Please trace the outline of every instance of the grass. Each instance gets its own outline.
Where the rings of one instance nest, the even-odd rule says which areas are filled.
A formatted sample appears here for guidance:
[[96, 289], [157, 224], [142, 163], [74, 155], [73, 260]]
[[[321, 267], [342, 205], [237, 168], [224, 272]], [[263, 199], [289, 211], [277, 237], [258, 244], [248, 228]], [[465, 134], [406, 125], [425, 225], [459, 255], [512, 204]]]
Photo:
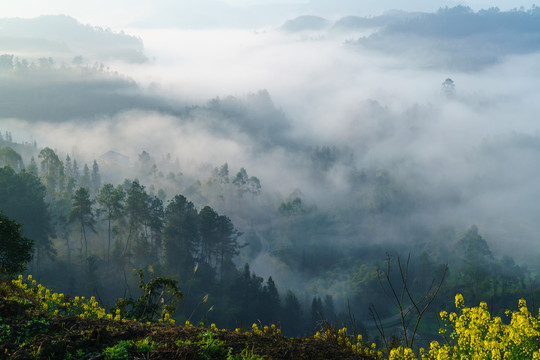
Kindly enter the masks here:
[[[61, 299], [63, 307], [52, 307], [50, 300], [45, 310], [33, 291], [24, 290], [10, 282], [2, 282], [0, 286], [0, 359], [67, 359], [147, 359], [160, 360], [185, 359], [208, 360], [213, 359], [236, 360], [287, 359], [372, 359], [370, 357], [351, 350], [341, 339], [330, 336], [326, 339], [304, 338], [285, 338], [275, 326], [259, 328], [255, 325], [249, 330], [226, 331], [218, 328], [214, 325], [197, 327], [190, 324], [183, 326], [160, 323], [143, 323], [131, 320], [115, 320], [113, 316], [89, 316], [89, 306], [80, 306], [86, 315], [82, 316], [62, 310], [72, 308], [65, 297]], [[102, 314], [102, 309], [95, 307], [96, 311]]]

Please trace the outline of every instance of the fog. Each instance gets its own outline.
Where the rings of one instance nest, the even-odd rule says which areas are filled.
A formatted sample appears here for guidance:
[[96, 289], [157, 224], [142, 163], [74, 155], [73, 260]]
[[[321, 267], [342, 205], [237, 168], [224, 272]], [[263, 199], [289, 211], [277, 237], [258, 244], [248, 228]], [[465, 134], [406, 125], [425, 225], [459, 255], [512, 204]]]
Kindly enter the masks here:
[[[540, 55], [536, 50], [540, 29], [510, 25], [495, 35], [473, 28], [465, 35], [434, 34], [424, 35], [417, 29], [426, 24], [421, 16], [416, 29], [414, 21], [387, 26], [336, 28], [337, 16], [360, 15], [352, 2], [345, 2], [340, 13], [324, 14], [328, 2], [310, 2], [314, 8], [299, 2], [290, 14], [302, 15], [301, 10], [310, 9], [309, 15], [326, 15], [327, 24], [316, 30], [289, 31], [280, 26], [293, 16], [260, 23], [256, 28], [172, 28], [170, 22], [161, 27], [140, 22], [140, 3], [132, 15], [135, 19], [123, 19], [124, 32], [143, 41], [146, 61], [134, 62], [117, 55], [104, 61], [109, 70], [83, 76], [73, 71], [55, 82], [45, 76], [42, 84], [58, 91], [57, 102], [41, 101], [51, 94], [47, 89], [33, 98], [25, 92], [25, 81], [16, 78], [2, 89], [27, 107], [6, 106], [1, 116], [0, 130], [10, 130], [19, 141], [36, 140], [39, 146], [48, 146], [89, 163], [111, 149], [130, 157], [133, 164], [143, 149], [159, 160], [169, 153], [179, 166], [171, 170], [202, 181], [210, 176], [212, 169], [227, 162], [233, 174], [242, 167], [261, 180], [263, 195], [262, 206], [275, 208], [295, 190], [300, 190], [306, 201], [322, 211], [341, 213], [356, 208], [362, 189], [353, 179], [361, 170], [388, 171], [418, 206], [406, 213], [408, 221], [433, 229], [442, 226], [455, 226], [462, 230], [476, 223], [497, 254], [508, 254], [527, 262], [537, 256], [538, 212], [540, 141], [537, 115], [540, 111], [538, 79], [540, 75]], [[360, 241], [399, 243], [397, 230], [381, 222], [376, 236], [368, 240], [349, 234], [331, 240], [344, 247]], [[278, 280], [292, 279], [271, 254], [272, 247], [253, 262], [253, 269], [264, 275], [280, 274]], [[62, 101], [62, 95], [77, 86], [82, 86], [74, 102]], [[417, 2], [411, 11], [434, 11], [427, 2]], [[353, 230], [361, 228], [353, 214], [343, 218]], [[243, 231], [250, 221], [228, 213]], [[226, 7], [252, 8], [256, 3], [230, 2]], [[501, 11], [522, 5], [500, 1]], [[116, 174], [115, 182], [134, 175], [128, 168], [125, 174]], [[442, 83], [449, 77], [456, 88], [443, 89]], [[480, 1], [467, 3], [475, 10], [487, 5]], [[383, 9], [372, 3], [373, 14], [381, 14]], [[321, 149], [335, 149], [324, 159]], [[511, 45], [508, 38], [520, 38]], [[67, 59], [78, 53], [68, 52]]]

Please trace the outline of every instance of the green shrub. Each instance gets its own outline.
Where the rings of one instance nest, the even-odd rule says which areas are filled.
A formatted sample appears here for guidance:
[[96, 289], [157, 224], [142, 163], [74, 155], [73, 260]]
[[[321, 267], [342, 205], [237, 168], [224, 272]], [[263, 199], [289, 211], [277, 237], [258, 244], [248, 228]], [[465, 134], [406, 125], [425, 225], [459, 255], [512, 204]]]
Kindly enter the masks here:
[[113, 360], [127, 360], [129, 356], [128, 350], [133, 346], [133, 342], [129, 340], [121, 340], [116, 345], [112, 347], [108, 347], [104, 349], [103, 353], [106, 359]]

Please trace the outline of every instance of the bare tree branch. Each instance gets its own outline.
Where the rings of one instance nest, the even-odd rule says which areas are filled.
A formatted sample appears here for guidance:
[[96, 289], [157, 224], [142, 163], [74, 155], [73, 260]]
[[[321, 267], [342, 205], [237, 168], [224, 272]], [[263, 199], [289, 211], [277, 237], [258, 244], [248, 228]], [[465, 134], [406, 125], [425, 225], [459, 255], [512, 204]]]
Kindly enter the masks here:
[[[401, 287], [399, 295], [391, 278], [391, 258], [387, 252], [387, 261], [386, 271], [378, 269], [377, 273], [379, 284], [384, 294], [390, 301], [394, 307], [398, 310], [403, 334], [403, 340], [407, 347], [412, 347], [420, 323], [423, 316], [436, 297], [442, 286], [448, 270], [447, 264], [436, 287], [436, 278], [434, 277], [426, 291], [417, 299], [413, 296], [412, 291], [408, 283], [409, 279], [410, 253], [408, 254], [406, 263], [403, 265], [399, 256], [395, 256], [401, 281]], [[384, 331], [384, 326], [373, 304], [370, 307], [370, 313], [381, 336], [386, 347], [388, 346]], [[407, 318], [414, 309], [416, 313], [416, 320], [414, 323], [414, 327], [410, 336], [407, 335]], [[383, 274], [390, 292], [385, 287], [382, 280], [382, 274]], [[407, 307], [406, 303], [411, 303]]]

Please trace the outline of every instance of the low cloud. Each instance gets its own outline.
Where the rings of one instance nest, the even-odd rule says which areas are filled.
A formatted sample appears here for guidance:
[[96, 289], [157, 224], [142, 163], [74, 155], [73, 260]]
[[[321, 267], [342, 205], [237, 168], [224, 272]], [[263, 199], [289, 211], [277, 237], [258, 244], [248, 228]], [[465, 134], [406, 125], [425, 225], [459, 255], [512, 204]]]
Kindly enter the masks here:
[[[476, 223], [497, 250], [523, 256], [535, 242], [539, 229], [535, 216], [540, 210], [534, 195], [539, 193], [537, 164], [540, 156], [537, 119], [539, 90], [534, 80], [540, 73], [538, 53], [509, 51], [490, 53], [497, 61], [474, 61], [464, 55], [463, 62], [472, 66], [449, 66], [440, 59], [448, 49], [432, 49], [428, 38], [385, 33], [379, 47], [365, 42], [377, 42], [372, 30], [336, 31], [325, 29], [288, 33], [275, 27], [256, 30], [158, 30], [130, 29], [129, 33], [142, 37], [151, 62], [147, 64], [113, 63], [111, 68], [134, 79], [140, 99], [151, 99], [160, 105], [139, 105], [136, 110], [114, 109], [85, 120], [50, 122], [37, 117], [5, 121], [2, 125], [38, 141], [38, 145], [51, 146], [67, 153], [74, 152], [89, 161], [112, 149], [135, 159], [143, 149], [158, 157], [168, 154], [179, 159], [180, 171], [205, 177], [213, 167], [228, 162], [233, 172], [244, 166], [250, 174], [259, 177], [266, 193], [281, 192], [281, 200], [297, 188], [322, 211], [354, 212], [367, 204], [352, 204], [364, 186], [371, 190], [369, 179], [384, 171], [415, 200], [416, 207], [409, 214], [411, 221], [432, 228], [442, 225], [469, 226]], [[441, 91], [441, 84], [450, 77], [455, 85], [455, 96], [447, 97]], [[509, 249], [508, 242], [513, 239], [524, 245]], [[260, 267], [272, 266], [272, 260], [264, 259]], [[378, 240], [392, 231], [384, 228]], [[467, 56], [474, 53], [472, 49], [462, 49]], [[369, 180], [350, 180], [362, 178], [362, 169]]]

